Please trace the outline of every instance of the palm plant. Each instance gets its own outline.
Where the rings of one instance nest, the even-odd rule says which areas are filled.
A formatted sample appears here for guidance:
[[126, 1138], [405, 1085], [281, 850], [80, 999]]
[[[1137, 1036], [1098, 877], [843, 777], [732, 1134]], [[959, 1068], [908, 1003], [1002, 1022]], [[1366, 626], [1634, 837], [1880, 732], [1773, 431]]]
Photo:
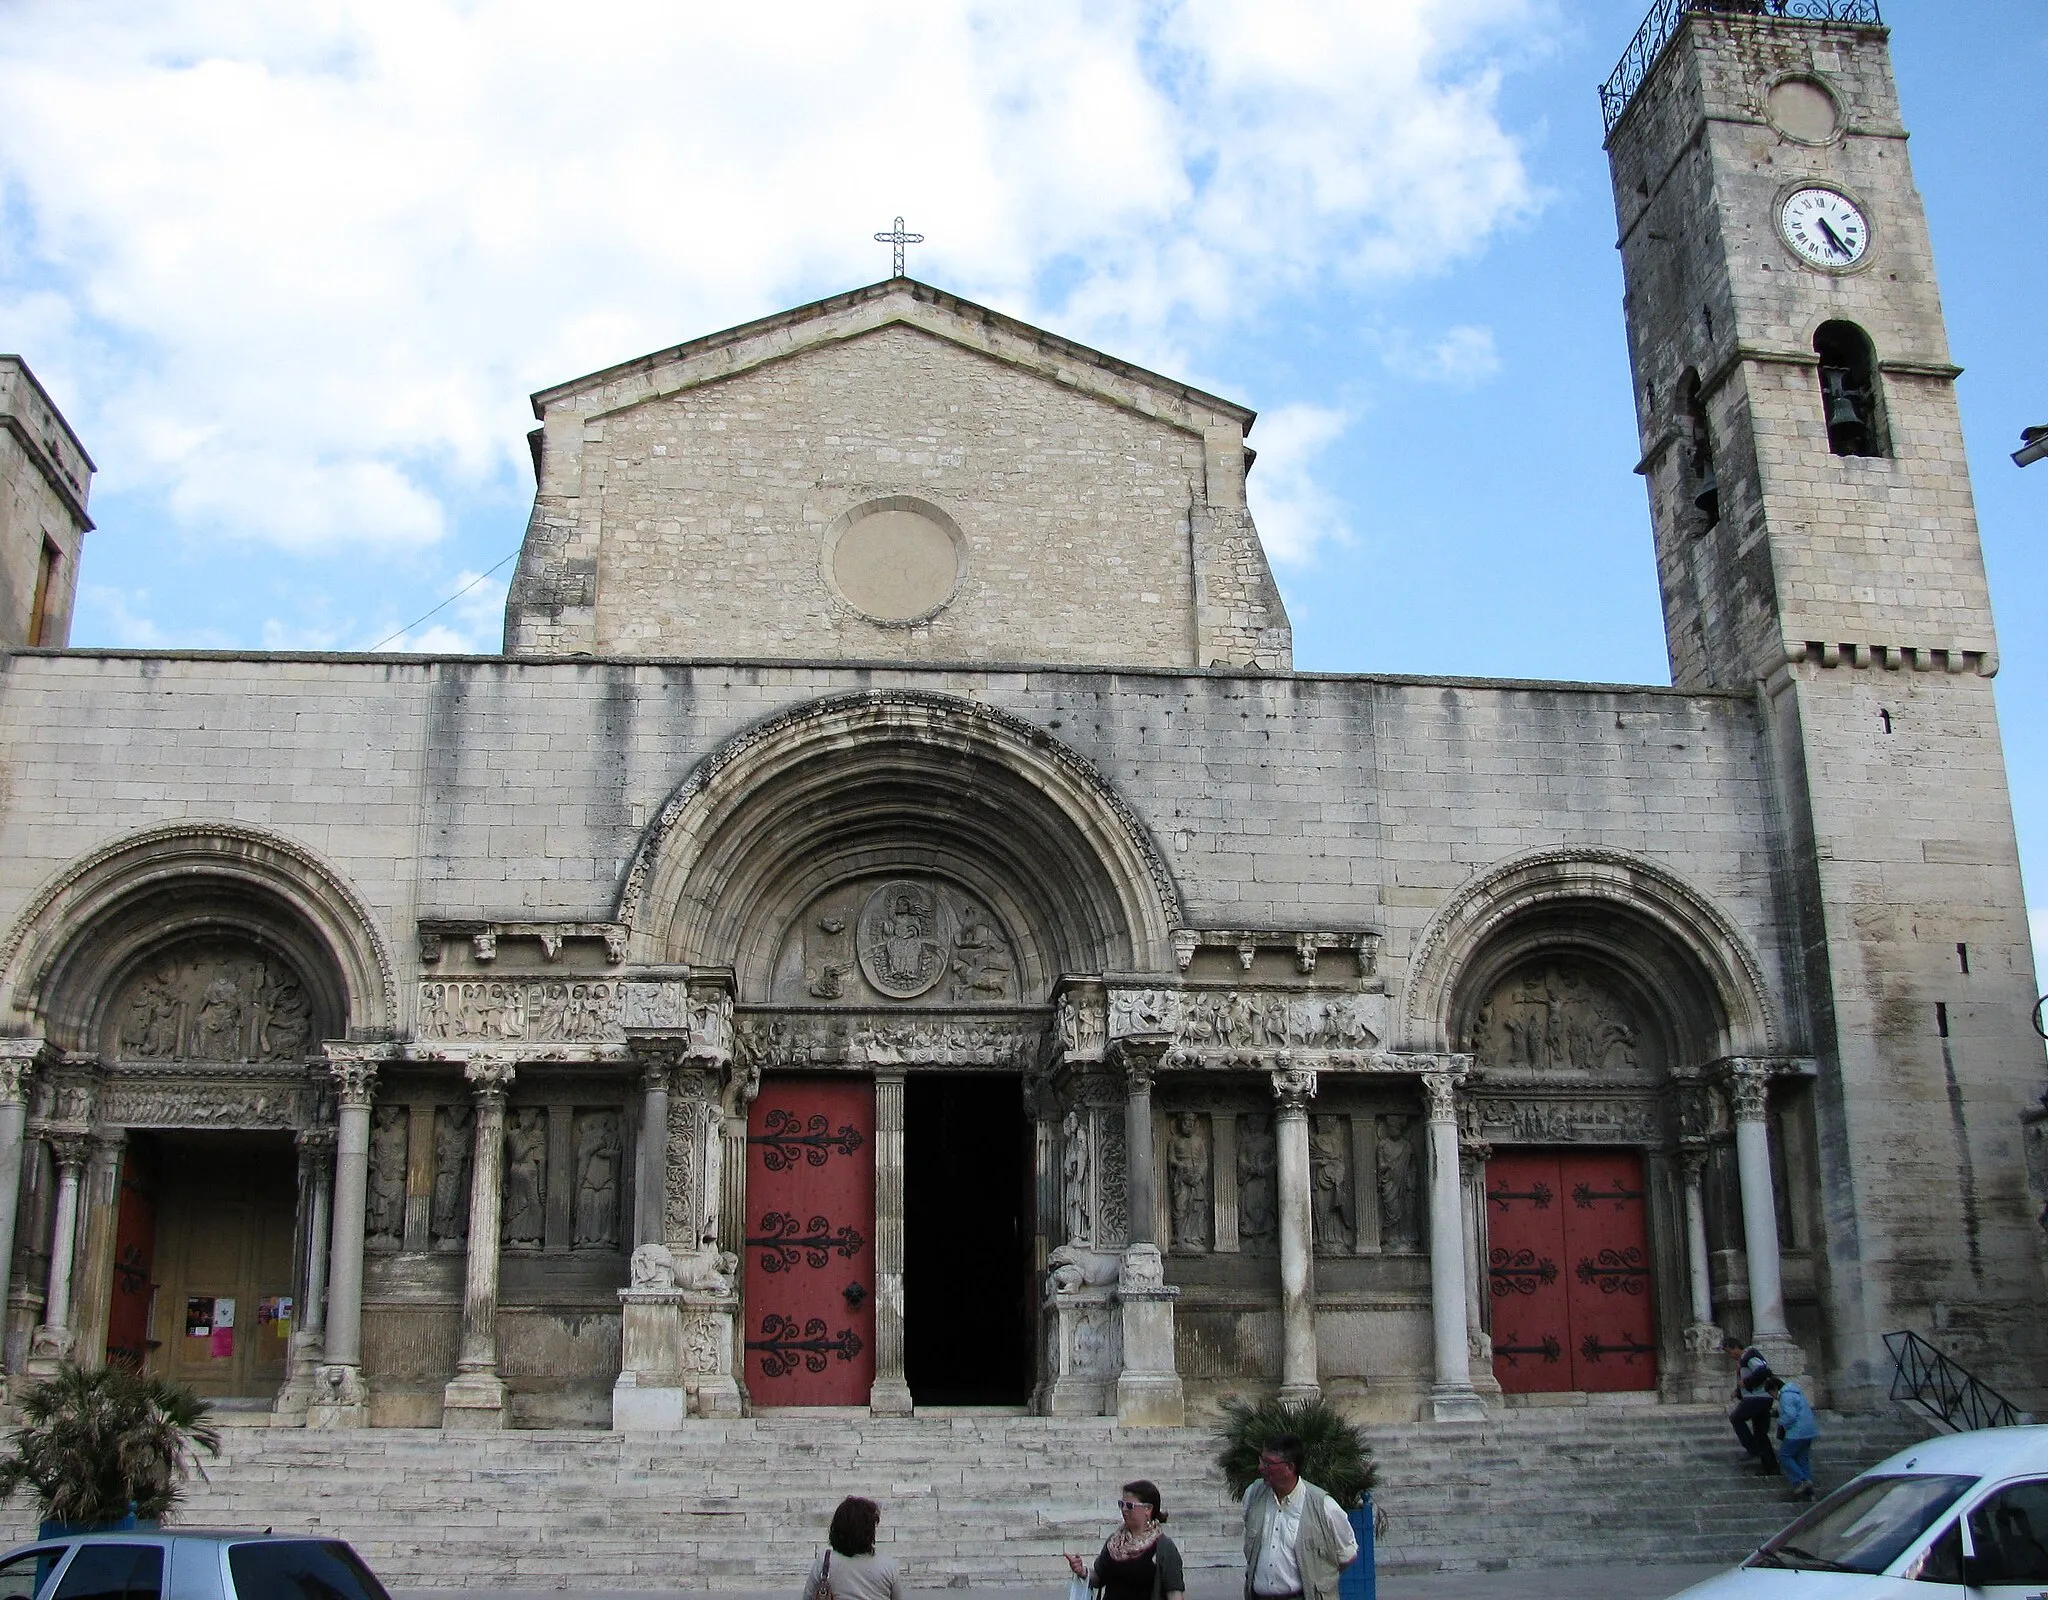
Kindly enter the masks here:
[[219, 1455], [220, 1433], [209, 1421], [209, 1408], [191, 1390], [112, 1365], [87, 1370], [68, 1363], [52, 1378], [29, 1387], [16, 1398], [21, 1421], [10, 1452], [0, 1459], [0, 1500], [26, 1484], [37, 1496], [43, 1520], [87, 1527], [117, 1522], [131, 1514], [142, 1520], [162, 1520], [179, 1499], [200, 1451]]
[[1234, 1495], [1240, 1496], [1258, 1476], [1258, 1456], [1271, 1439], [1292, 1433], [1302, 1439], [1306, 1451], [1301, 1475], [1331, 1496], [1345, 1511], [1359, 1510], [1378, 1475], [1362, 1430], [1349, 1423], [1333, 1406], [1322, 1400], [1289, 1401], [1271, 1398], [1253, 1402], [1230, 1400], [1223, 1402], [1224, 1424], [1216, 1439], [1219, 1449], [1216, 1459]]

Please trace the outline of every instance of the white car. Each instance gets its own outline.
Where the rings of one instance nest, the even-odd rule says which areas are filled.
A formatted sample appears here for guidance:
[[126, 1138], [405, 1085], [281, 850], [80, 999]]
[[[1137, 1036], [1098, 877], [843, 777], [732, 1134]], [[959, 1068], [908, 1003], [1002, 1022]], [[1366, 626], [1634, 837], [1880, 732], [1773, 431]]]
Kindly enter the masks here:
[[1960, 1600], [2048, 1600], [2048, 1426], [2014, 1426], [1940, 1437], [1895, 1454], [1820, 1502], [1764, 1545], [1740, 1567], [1683, 1591], [1682, 1600]]

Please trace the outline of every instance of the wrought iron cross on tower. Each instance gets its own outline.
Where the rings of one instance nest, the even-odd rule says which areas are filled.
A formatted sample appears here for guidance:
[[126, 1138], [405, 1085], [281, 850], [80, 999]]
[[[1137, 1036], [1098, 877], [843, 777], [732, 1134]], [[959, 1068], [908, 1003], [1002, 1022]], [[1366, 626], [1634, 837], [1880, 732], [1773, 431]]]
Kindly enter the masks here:
[[904, 218], [900, 215], [895, 218], [892, 231], [875, 233], [875, 241], [892, 244], [892, 276], [899, 277], [904, 276], [905, 261], [904, 248], [907, 244], [925, 242], [922, 233], [910, 233], [905, 231]]

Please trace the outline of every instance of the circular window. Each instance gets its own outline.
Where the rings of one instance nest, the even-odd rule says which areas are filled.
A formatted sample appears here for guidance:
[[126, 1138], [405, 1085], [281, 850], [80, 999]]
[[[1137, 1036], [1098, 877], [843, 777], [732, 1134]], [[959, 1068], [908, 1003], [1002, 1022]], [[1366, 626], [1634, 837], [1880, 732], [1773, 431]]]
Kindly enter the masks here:
[[1828, 143], [1835, 137], [1840, 125], [1839, 107], [1833, 95], [1820, 83], [1810, 78], [1795, 77], [1781, 80], [1768, 92], [1768, 116], [1780, 132], [1797, 142], [1816, 145]]
[[855, 610], [874, 621], [900, 625], [924, 621], [948, 605], [957, 590], [963, 567], [964, 545], [956, 525], [937, 508], [908, 497], [889, 497], [854, 508], [834, 524], [823, 553], [824, 576], [835, 592]]

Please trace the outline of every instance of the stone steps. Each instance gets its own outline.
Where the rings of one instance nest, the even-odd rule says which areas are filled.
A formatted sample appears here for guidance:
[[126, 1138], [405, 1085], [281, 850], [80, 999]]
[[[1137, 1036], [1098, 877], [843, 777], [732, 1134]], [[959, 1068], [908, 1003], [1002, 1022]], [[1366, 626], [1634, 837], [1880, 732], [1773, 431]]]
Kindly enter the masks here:
[[[846, 1493], [867, 1493], [885, 1505], [883, 1540], [914, 1586], [1060, 1584], [1063, 1550], [1092, 1552], [1113, 1523], [1116, 1485], [1142, 1475], [1160, 1483], [1177, 1538], [1192, 1567], [1236, 1567], [1242, 1533], [1202, 1430], [1116, 1430], [1103, 1420], [965, 1416], [901, 1419], [786, 1414], [701, 1424], [655, 1439], [589, 1432], [446, 1435], [435, 1431], [373, 1430], [347, 1434], [241, 1428], [227, 1429], [222, 1457], [191, 1490], [180, 1520], [196, 1525], [335, 1531], [352, 1540], [392, 1587], [754, 1588], [794, 1586], [815, 1554], [831, 1507]], [[1480, 1423], [1368, 1427], [1381, 1468], [1381, 1571], [1577, 1565], [1605, 1560], [1707, 1562], [1737, 1559], [1790, 1516], [1782, 1484], [1746, 1468], [1718, 1407], [1592, 1407], [1510, 1412]], [[1826, 1418], [1816, 1457], [1823, 1490], [1925, 1434], [1905, 1414]], [[31, 1533], [20, 1503], [6, 1506], [5, 1533]]]

